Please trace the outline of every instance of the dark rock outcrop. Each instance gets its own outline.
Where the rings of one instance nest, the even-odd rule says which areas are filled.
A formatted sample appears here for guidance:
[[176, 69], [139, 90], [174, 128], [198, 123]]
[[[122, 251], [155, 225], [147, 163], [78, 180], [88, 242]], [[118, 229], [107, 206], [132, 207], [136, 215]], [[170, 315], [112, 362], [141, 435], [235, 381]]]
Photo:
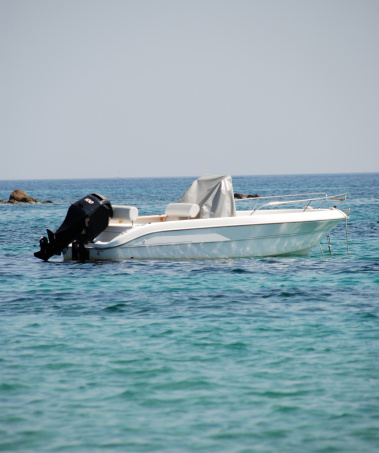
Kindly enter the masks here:
[[255, 198], [259, 198], [259, 195], [257, 194], [253, 195], [249, 194], [250, 195], [245, 195], [238, 193], [234, 193], [234, 199], [238, 199]]
[[23, 191], [18, 189], [12, 192], [10, 196], [8, 201], [3, 201], [5, 200], [0, 199], [0, 204], [18, 204], [37, 203], [53, 203], [53, 202], [49, 200], [40, 202], [27, 194]]
[[17, 189], [12, 192], [9, 198], [8, 204], [9, 203], [37, 203], [37, 200], [30, 196], [25, 193], [24, 191]]

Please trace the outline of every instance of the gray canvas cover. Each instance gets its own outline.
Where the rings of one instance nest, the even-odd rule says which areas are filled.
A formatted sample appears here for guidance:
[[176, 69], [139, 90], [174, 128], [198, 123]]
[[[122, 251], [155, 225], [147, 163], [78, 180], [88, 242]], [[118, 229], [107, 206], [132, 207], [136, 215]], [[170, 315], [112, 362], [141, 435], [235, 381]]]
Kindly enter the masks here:
[[194, 203], [199, 205], [200, 209], [199, 217], [203, 218], [226, 217], [235, 216], [236, 214], [232, 182], [232, 178], [227, 175], [222, 176], [204, 175], [193, 182], [179, 201], [179, 203]]

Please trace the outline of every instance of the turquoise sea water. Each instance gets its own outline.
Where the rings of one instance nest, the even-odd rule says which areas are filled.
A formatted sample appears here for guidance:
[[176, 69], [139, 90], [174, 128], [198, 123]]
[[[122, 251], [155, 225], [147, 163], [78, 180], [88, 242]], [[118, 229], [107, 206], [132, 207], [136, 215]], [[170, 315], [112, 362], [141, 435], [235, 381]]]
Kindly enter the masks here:
[[5, 199], [18, 187], [39, 200], [53, 200], [53, 204], [0, 206], [0, 451], [43, 452], [379, 452], [379, 222], [379, 173], [373, 174], [233, 177], [234, 191], [264, 195], [325, 191], [329, 194], [347, 192], [351, 216], [348, 226], [350, 254], [346, 254], [345, 227], [342, 223], [331, 233], [332, 256], [323, 241], [324, 256], [317, 247], [308, 257], [191, 261], [131, 261], [90, 263], [64, 262], [57, 256], [46, 264], [32, 256], [46, 228], [55, 230], [62, 222], [71, 203], [94, 191], [105, 195], [115, 204], [137, 205], [141, 214], [163, 212], [167, 203], [178, 200], [193, 178], [30, 181], [0, 181], [0, 198]]

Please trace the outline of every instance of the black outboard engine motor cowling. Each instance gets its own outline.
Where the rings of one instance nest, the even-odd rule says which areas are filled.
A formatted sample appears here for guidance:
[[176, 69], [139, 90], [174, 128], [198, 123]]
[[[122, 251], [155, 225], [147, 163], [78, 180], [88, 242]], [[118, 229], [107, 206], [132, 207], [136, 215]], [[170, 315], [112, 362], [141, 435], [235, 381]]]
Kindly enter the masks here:
[[90, 194], [74, 203], [69, 208], [65, 219], [62, 224], [55, 233], [47, 229], [48, 238], [42, 237], [40, 241], [40, 251], [33, 253], [36, 257], [46, 261], [53, 255], [60, 255], [65, 248], [72, 243], [73, 255], [73, 259], [78, 259], [83, 260], [88, 259], [88, 252], [83, 245], [92, 241], [103, 231], [107, 228], [110, 219], [113, 215], [113, 210], [110, 201], [104, 196], [97, 194]]

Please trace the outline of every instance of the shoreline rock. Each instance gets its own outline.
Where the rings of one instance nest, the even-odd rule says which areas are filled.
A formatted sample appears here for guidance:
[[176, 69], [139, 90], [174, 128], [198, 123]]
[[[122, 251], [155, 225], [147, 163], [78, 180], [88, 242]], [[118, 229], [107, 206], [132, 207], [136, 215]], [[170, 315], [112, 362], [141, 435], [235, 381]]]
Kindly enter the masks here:
[[257, 194], [251, 195], [252, 194], [246, 195], [238, 193], [234, 193], [234, 199], [240, 199], [253, 198], [257, 198], [261, 197]]
[[25, 193], [23, 190], [17, 189], [10, 194], [9, 199], [8, 201], [2, 200], [0, 198], [0, 203], [3, 204], [25, 204], [44, 203], [53, 203], [53, 202], [49, 200], [45, 201], [39, 201]]
[[36, 199], [28, 195], [23, 191], [19, 189], [15, 189], [10, 195], [8, 202], [11, 203], [37, 203]]

